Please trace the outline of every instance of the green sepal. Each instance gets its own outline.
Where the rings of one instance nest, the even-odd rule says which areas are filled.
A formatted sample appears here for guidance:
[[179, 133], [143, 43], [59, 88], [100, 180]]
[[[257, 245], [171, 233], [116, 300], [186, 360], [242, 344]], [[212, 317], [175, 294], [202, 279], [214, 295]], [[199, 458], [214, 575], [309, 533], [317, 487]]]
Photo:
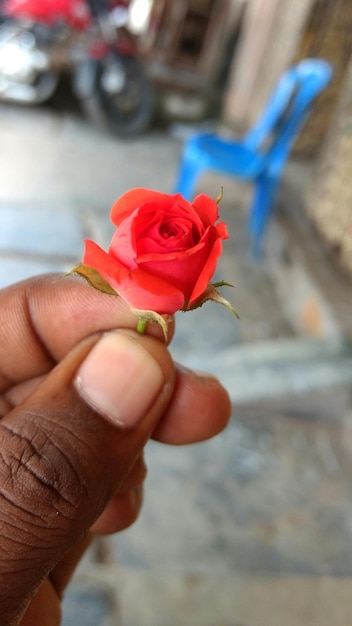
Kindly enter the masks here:
[[216, 289], [220, 288], [225, 286], [226, 287], [234, 288], [234, 285], [226, 281], [217, 281], [219, 282], [211, 283], [210, 282], [210, 286]]
[[138, 319], [137, 330], [140, 334], [144, 334], [148, 322], [149, 323], [156, 323], [160, 325], [162, 329], [165, 341], [167, 343], [168, 335], [168, 322], [173, 318], [167, 314], [163, 315], [159, 314], [154, 311], [150, 310], [143, 310], [131, 308], [132, 313], [136, 315]]
[[85, 279], [89, 284], [91, 286], [101, 292], [111, 295], [119, 295], [117, 291], [113, 289], [109, 283], [104, 279], [102, 277], [97, 270], [84, 264], [80, 264], [63, 276], [68, 276], [75, 273], [79, 275]]
[[219, 195], [214, 199], [215, 203], [218, 204], [220, 203], [222, 199], [224, 194], [223, 189], [223, 187], [221, 186]]
[[182, 310], [185, 311], [193, 310], [201, 307], [205, 302], [209, 301], [213, 301], [223, 305], [239, 320], [239, 316], [230, 301], [226, 300], [219, 292], [217, 288], [225, 286], [232, 287], [234, 286], [230, 284], [225, 281], [220, 281], [218, 282], [209, 284], [206, 290], [198, 300], [190, 307], [186, 304]]

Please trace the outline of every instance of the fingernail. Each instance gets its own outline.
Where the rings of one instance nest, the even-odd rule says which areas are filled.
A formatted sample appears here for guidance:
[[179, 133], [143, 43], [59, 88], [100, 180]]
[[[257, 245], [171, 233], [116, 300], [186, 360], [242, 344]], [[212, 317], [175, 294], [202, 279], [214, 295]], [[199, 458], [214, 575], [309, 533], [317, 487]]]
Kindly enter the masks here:
[[75, 382], [76, 389], [86, 402], [100, 414], [119, 426], [130, 427], [137, 425], [146, 414], [164, 385], [164, 378], [162, 370], [159, 364], [152, 356], [138, 341], [126, 335], [112, 332], [103, 336], [91, 351], [79, 369]]

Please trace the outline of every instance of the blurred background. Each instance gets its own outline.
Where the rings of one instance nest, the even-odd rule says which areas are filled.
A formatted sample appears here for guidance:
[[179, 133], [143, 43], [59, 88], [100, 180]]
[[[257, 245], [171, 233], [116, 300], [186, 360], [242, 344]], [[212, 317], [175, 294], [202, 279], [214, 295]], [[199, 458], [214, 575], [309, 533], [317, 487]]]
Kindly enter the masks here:
[[[109, 21], [97, 2], [66, 2], [53, 16], [49, 2], [3, 2], [0, 31], [0, 287], [43, 272], [68, 270], [80, 261], [85, 236], [107, 248], [112, 234], [108, 213], [114, 200], [132, 186], [174, 191], [185, 140], [198, 131], [224, 133], [228, 137], [242, 137], [256, 122], [279, 78], [288, 67], [307, 57], [320, 57], [331, 63], [334, 78], [318, 99], [289, 156], [264, 241], [262, 257], [252, 258], [247, 223], [254, 186], [218, 172], [206, 172], [197, 182], [197, 190], [216, 197], [223, 186], [220, 213], [231, 233], [215, 276], [236, 286], [224, 295], [233, 301], [241, 320], [235, 320], [226, 309], [209, 302], [201, 311], [177, 315], [177, 331], [171, 350], [179, 362], [217, 374], [230, 392], [234, 413], [227, 431], [210, 442], [177, 449], [150, 442], [146, 452], [149, 473], [143, 514], [134, 527], [116, 536], [98, 540], [82, 563], [64, 603], [64, 625], [107, 626], [349, 626], [352, 622], [352, 422], [351, 399], [352, 365], [351, 335], [352, 319], [352, 179], [350, 171], [352, 152], [352, 6], [349, 0], [138, 0], [114, 3]], [[105, 62], [105, 50], [116, 44], [118, 66]]]

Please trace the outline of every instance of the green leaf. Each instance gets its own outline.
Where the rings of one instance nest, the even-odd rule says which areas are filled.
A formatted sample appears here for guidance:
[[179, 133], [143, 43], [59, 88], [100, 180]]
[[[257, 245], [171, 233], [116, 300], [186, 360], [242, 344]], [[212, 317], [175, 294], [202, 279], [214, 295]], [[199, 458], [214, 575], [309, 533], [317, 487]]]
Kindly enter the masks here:
[[104, 293], [111, 295], [119, 295], [111, 286], [99, 273], [96, 269], [90, 267], [83, 264], [79, 264], [64, 276], [68, 276], [75, 273], [81, 276], [94, 288]]

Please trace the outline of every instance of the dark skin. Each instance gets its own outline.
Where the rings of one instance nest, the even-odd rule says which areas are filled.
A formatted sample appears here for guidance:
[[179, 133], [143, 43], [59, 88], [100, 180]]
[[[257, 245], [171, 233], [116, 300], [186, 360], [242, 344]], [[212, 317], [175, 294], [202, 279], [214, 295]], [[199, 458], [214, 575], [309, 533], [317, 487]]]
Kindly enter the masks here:
[[[145, 336], [135, 334], [136, 319], [122, 299], [97, 292], [77, 278], [62, 278], [52, 275], [26, 281], [0, 292], [0, 600], [3, 626], [58, 626], [60, 622], [60, 600], [75, 568], [94, 535], [121, 531], [137, 519], [142, 503], [142, 486], [146, 473], [142, 449], [150, 437], [163, 443], [182, 445], [207, 439], [219, 433], [227, 424], [230, 414], [230, 403], [227, 393], [216, 379], [199, 375], [174, 364], [157, 325], [149, 325]], [[105, 333], [117, 330], [139, 345], [160, 366], [163, 383], [159, 393], [145, 407], [142, 420], [132, 427], [120, 428], [81, 395], [75, 382], [78, 370]], [[169, 335], [171, 340], [174, 328], [170, 322]], [[111, 376], [118, 376], [118, 371], [112, 371]]]

